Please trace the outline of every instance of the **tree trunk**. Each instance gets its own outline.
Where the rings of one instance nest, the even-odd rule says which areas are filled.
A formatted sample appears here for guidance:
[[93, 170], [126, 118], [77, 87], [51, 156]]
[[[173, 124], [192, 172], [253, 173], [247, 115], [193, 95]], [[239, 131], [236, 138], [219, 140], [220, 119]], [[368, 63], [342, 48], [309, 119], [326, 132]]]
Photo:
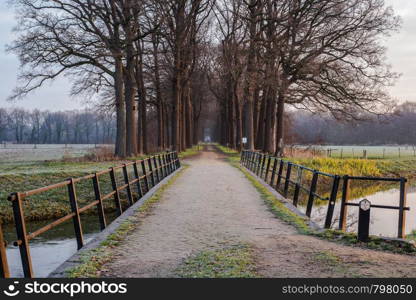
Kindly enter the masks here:
[[253, 108], [253, 138], [254, 148], [256, 148], [256, 143], [258, 131], [259, 117], [259, 104], [260, 106], [259, 95], [260, 89], [256, 87], [254, 95]]
[[235, 91], [235, 101], [234, 99], [235, 104], [235, 108], [236, 128], [236, 149], [239, 151], [243, 150], [242, 149], [242, 126], [241, 107], [240, 102]]
[[184, 104], [185, 108], [185, 132], [186, 148], [191, 148], [193, 143], [192, 134], [192, 129], [193, 125], [192, 118], [192, 110], [191, 95], [191, 91], [189, 81], [188, 82], [187, 87], [187, 91]]
[[136, 93], [135, 84], [131, 76], [134, 76], [134, 74], [128, 74], [133, 71], [129, 70], [132, 66], [128, 66], [126, 70], [127, 74], [125, 74], [125, 92], [126, 114], [126, 156], [135, 156], [137, 153], [137, 129], [136, 116], [135, 93]]
[[256, 145], [256, 149], [263, 149], [264, 145], [264, 137], [265, 125], [266, 105], [267, 104], [266, 93], [263, 92], [263, 95], [260, 101], [261, 101], [261, 105], [260, 110], [258, 117], [258, 124], [257, 129], [258, 127], [257, 134]]
[[[124, 73], [125, 87], [126, 116], [126, 152], [127, 156], [133, 156], [137, 155], [137, 127], [135, 109], [136, 111], [135, 99], [136, 91], [135, 72], [136, 60], [134, 56], [134, 47], [132, 39], [133, 34], [131, 28], [130, 21], [124, 27], [126, 38], [126, 49], [125, 53], [126, 57], [126, 68]], [[126, 9], [127, 16], [129, 16], [130, 11]]]
[[116, 138], [115, 155], [121, 158], [126, 157], [126, 118], [125, 103], [123, 97], [123, 71], [122, 60], [121, 56], [115, 58], [115, 74], [114, 78], [115, 86], [116, 109], [117, 127]]
[[247, 139], [247, 143], [245, 146], [247, 150], [253, 151], [254, 149], [254, 106], [253, 99], [249, 100], [248, 98], [246, 102], [245, 113], [245, 132]]
[[139, 130], [138, 130], [139, 152], [144, 154], [148, 153], [147, 138], [147, 97], [146, 88], [144, 83], [143, 72], [143, 59], [142, 52], [139, 48], [139, 56], [136, 62], [136, 82], [138, 87], [139, 105], [138, 116]]
[[194, 117], [193, 124], [194, 124], [193, 127], [193, 144], [196, 145], [199, 143], [199, 137], [198, 139], [199, 133], [199, 123], [198, 119]]
[[254, 120], [255, 122], [254, 113], [254, 106], [255, 84], [256, 86], [254, 74], [255, 70], [256, 46], [256, 41], [255, 43], [256, 35], [257, 13], [257, 0], [250, 0], [248, 7], [250, 11], [249, 27], [250, 39], [249, 49], [247, 61], [247, 68], [248, 78], [245, 89], [245, 132], [247, 139], [247, 144], [245, 145], [247, 149], [253, 151], [255, 142], [254, 137], [254, 127], [255, 129]]
[[278, 98], [277, 113], [277, 117], [276, 138], [276, 150], [275, 155], [279, 157], [283, 157], [284, 145], [284, 117], [285, 95], [285, 91], [279, 91]]
[[275, 127], [276, 113], [276, 105], [275, 96], [276, 98], [275, 91], [271, 88], [268, 89], [267, 97], [266, 101], [267, 101], [266, 117], [265, 121], [264, 136], [263, 152], [268, 153], [272, 153], [273, 151], [274, 146], [272, 143], [273, 139], [274, 141], [273, 134], [273, 128]]
[[163, 105], [164, 123], [164, 130], [165, 140], [164, 149], [171, 149], [172, 145], [172, 141], [170, 127], [171, 122], [170, 121], [169, 117], [168, 106], [167, 105]]

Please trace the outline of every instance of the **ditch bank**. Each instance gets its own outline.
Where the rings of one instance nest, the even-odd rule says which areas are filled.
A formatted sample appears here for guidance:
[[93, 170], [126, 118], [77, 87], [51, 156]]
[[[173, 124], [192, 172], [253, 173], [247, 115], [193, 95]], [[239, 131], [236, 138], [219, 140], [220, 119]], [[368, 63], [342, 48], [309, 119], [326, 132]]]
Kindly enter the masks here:
[[[230, 159], [231, 163], [242, 171], [263, 195], [265, 201], [277, 217], [296, 227], [300, 233], [314, 236], [332, 241], [343, 243], [347, 245], [392, 252], [395, 253], [415, 255], [416, 253], [415, 241], [402, 238], [394, 238], [382, 236], [370, 236], [367, 242], [358, 241], [356, 233], [345, 232], [338, 230], [324, 228], [307, 216], [297, 207], [292, 204], [290, 200], [286, 198], [273, 188], [255, 173], [241, 165], [234, 159]], [[218, 149], [222, 152], [225, 153], [222, 149]], [[282, 210], [281, 204], [284, 206]], [[278, 202], [276, 205], [276, 199]]]

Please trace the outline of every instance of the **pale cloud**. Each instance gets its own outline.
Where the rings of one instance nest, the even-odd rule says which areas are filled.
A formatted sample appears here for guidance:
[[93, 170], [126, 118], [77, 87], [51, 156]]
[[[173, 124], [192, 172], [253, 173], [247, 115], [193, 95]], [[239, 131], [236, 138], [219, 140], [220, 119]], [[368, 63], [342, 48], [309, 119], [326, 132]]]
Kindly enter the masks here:
[[390, 94], [401, 102], [406, 101], [416, 102], [416, 0], [386, 0], [386, 3], [394, 8], [395, 12], [402, 17], [402, 27], [400, 33], [393, 35], [387, 42], [387, 57], [388, 61], [392, 66], [394, 71], [403, 74], [394, 87], [390, 88]]

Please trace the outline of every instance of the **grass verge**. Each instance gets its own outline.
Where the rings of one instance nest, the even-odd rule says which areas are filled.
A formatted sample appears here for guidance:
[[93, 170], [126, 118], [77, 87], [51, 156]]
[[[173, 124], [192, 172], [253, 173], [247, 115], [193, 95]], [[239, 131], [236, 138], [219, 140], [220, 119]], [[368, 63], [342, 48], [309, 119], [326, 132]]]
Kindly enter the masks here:
[[180, 278], [253, 278], [258, 277], [255, 270], [256, 269], [252, 250], [250, 246], [246, 244], [238, 244], [223, 249], [201, 252], [189, 258], [183, 262], [175, 272]]
[[165, 190], [174, 183], [187, 167], [186, 165], [176, 174], [164, 185], [157, 190], [153, 196], [148, 199], [145, 203], [136, 210], [134, 215], [130, 217], [121, 224], [115, 232], [111, 234], [103, 241], [101, 243], [99, 247], [85, 252], [81, 257], [81, 263], [77, 266], [67, 271], [67, 276], [70, 278], [92, 278], [99, 277], [104, 264], [109, 262], [113, 258], [114, 250], [125, 238], [130, 233], [140, 225], [146, 215], [150, 213], [155, 204], [160, 201], [162, 195]]
[[307, 223], [307, 219], [300, 216], [295, 213], [285, 206], [285, 204], [274, 196], [270, 191], [253, 176], [244, 168], [239, 164], [240, 156], [238, 152], [220, 145], [215, 146], [222, 152], [227, 155], [227, 158], [231, 165], [239, 169], [246, 177], [256, 189], [268, 207], [271, 212], [277, 217], [287, 223], [296, 227], [299, 232], [305, 234], [311, 234], [311, 229]]
[[388, 161], [371, 160], [355, 159], [347, 159], [325, 158], [307, 158], [309, 159], [301, 158], [303, 159], [289, 158], [290, 161], [319, 171], [332, 174], [336, 174], [341, 176], [345, 175], [356, 176], [383, 176], [383, 170], [388, 170]]
[[202, 146], [200, 145], [196, 145], [191, 148], [186, 149], [186, 150], [179, 153], [178, 156], [181, 159], [188, 158], [199, 154], [200, 153], [200, 149], [202, 149]]

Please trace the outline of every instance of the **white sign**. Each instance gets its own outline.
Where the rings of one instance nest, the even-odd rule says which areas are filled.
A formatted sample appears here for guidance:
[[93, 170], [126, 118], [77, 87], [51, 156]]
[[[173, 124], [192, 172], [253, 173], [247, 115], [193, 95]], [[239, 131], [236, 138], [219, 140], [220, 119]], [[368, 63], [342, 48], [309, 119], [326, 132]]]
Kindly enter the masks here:
[[243, 137], [242, 139], [242, 143], [245, 144], [247, 143], [247, 137]]

